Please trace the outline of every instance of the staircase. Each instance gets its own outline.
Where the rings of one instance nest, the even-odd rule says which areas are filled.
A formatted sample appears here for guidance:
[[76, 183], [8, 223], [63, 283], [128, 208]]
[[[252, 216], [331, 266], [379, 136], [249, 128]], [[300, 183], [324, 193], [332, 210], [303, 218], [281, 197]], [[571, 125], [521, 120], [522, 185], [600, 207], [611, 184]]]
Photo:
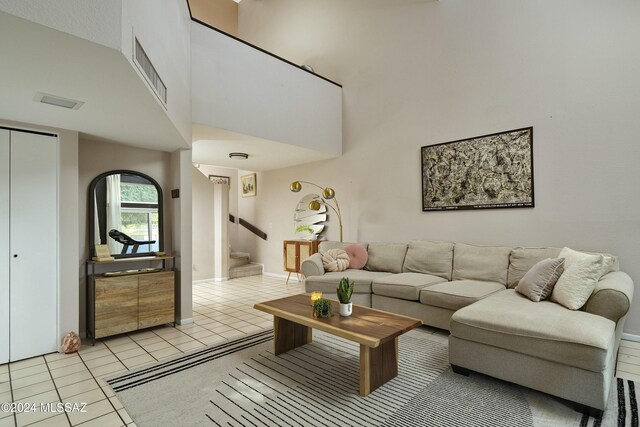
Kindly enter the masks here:
[[250, 262], [250, 254], [241, 252], [231, 252], [229, 258], [229, 279], [258, 275], [261, 275], [263, 271], [262, 265]]

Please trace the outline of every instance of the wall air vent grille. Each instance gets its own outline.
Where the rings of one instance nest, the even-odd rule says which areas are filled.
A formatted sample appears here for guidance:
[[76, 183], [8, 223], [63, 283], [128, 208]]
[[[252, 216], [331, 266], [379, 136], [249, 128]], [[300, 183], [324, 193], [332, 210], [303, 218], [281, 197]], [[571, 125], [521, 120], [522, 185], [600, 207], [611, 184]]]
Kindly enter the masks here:
[[134, 57], [135, 61], [146, 77], [154, 90], [162, 102], [166, 105], [167, 99], [167, 89], [164, 83], [159, 76], [156, 70], [137, 38], [135, 38], [135, 48]]

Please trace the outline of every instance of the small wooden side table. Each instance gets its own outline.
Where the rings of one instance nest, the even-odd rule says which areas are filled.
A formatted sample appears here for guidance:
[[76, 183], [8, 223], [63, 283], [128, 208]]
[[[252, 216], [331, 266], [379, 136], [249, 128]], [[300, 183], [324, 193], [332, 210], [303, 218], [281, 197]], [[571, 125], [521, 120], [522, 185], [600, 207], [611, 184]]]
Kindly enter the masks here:
[[289, 272], [287, 279], [287, 285], [292, 272], [298, 274], [298, 280], [300, 280], [301, 268], [302, 262], [312, 255], [318, 252], [319, 241], [307, 241], [285, 240], [283, 246], [284, 270]]

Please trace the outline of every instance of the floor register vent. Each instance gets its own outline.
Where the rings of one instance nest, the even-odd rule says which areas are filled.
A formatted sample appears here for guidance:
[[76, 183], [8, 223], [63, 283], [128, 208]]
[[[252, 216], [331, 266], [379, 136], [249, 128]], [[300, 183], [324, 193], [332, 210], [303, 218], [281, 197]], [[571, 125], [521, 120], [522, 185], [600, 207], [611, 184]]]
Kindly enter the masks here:
[[135, 38], [135, 51], [134, 55], [135, 61], [146, 77], [157, 95], [166, 106], [167, 98], [167, 90], [166, 86], [158, 74], [156, 70], [137, 38]]

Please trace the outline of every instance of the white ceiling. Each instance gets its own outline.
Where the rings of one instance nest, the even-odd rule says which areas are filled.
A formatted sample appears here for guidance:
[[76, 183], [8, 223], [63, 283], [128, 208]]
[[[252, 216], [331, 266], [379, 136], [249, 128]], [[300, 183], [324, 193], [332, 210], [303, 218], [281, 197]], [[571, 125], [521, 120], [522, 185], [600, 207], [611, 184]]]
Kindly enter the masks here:
[[[196, 163], [256, 171], [265, 171], [287, 167], [336, 157], [331, 155], [300, 147], [259, 138], [194, 123], [192, 127], [193, 150], [192, 161]], [[245, 160], [239, 159], [230, 159], [228, 155], [232, 152], [241, 152], [249, 154], [249, 158]]]
[[[91, 138], [111, 141], [126, 145], [170, 151], [189, 146], [176, 129], [154, 96], [121, 52], [5, 13], [0, 12], [0, 118], [10, 120], [79, 131]], [[85, 103], [78, 111], [33, 102], [36, 92], [41, 92], [81, 101]]]
[[[109, 141], [132, 146], [168, 151], [189, 147], [172, 123], [155, 97], [121, 52], [0, 11], [0, 119], [78, 131], [86, 138]], [[272, 170], [336, 157], [308, 149], [193, 123], [193, 161], [197, 163], [257, 171]], [[85, 102], [77, 111], [34, 102], [34, 97], [39, 92]], [[249, 154], [248, 160], [229, 159], [229, 152], [243, 152]]]

